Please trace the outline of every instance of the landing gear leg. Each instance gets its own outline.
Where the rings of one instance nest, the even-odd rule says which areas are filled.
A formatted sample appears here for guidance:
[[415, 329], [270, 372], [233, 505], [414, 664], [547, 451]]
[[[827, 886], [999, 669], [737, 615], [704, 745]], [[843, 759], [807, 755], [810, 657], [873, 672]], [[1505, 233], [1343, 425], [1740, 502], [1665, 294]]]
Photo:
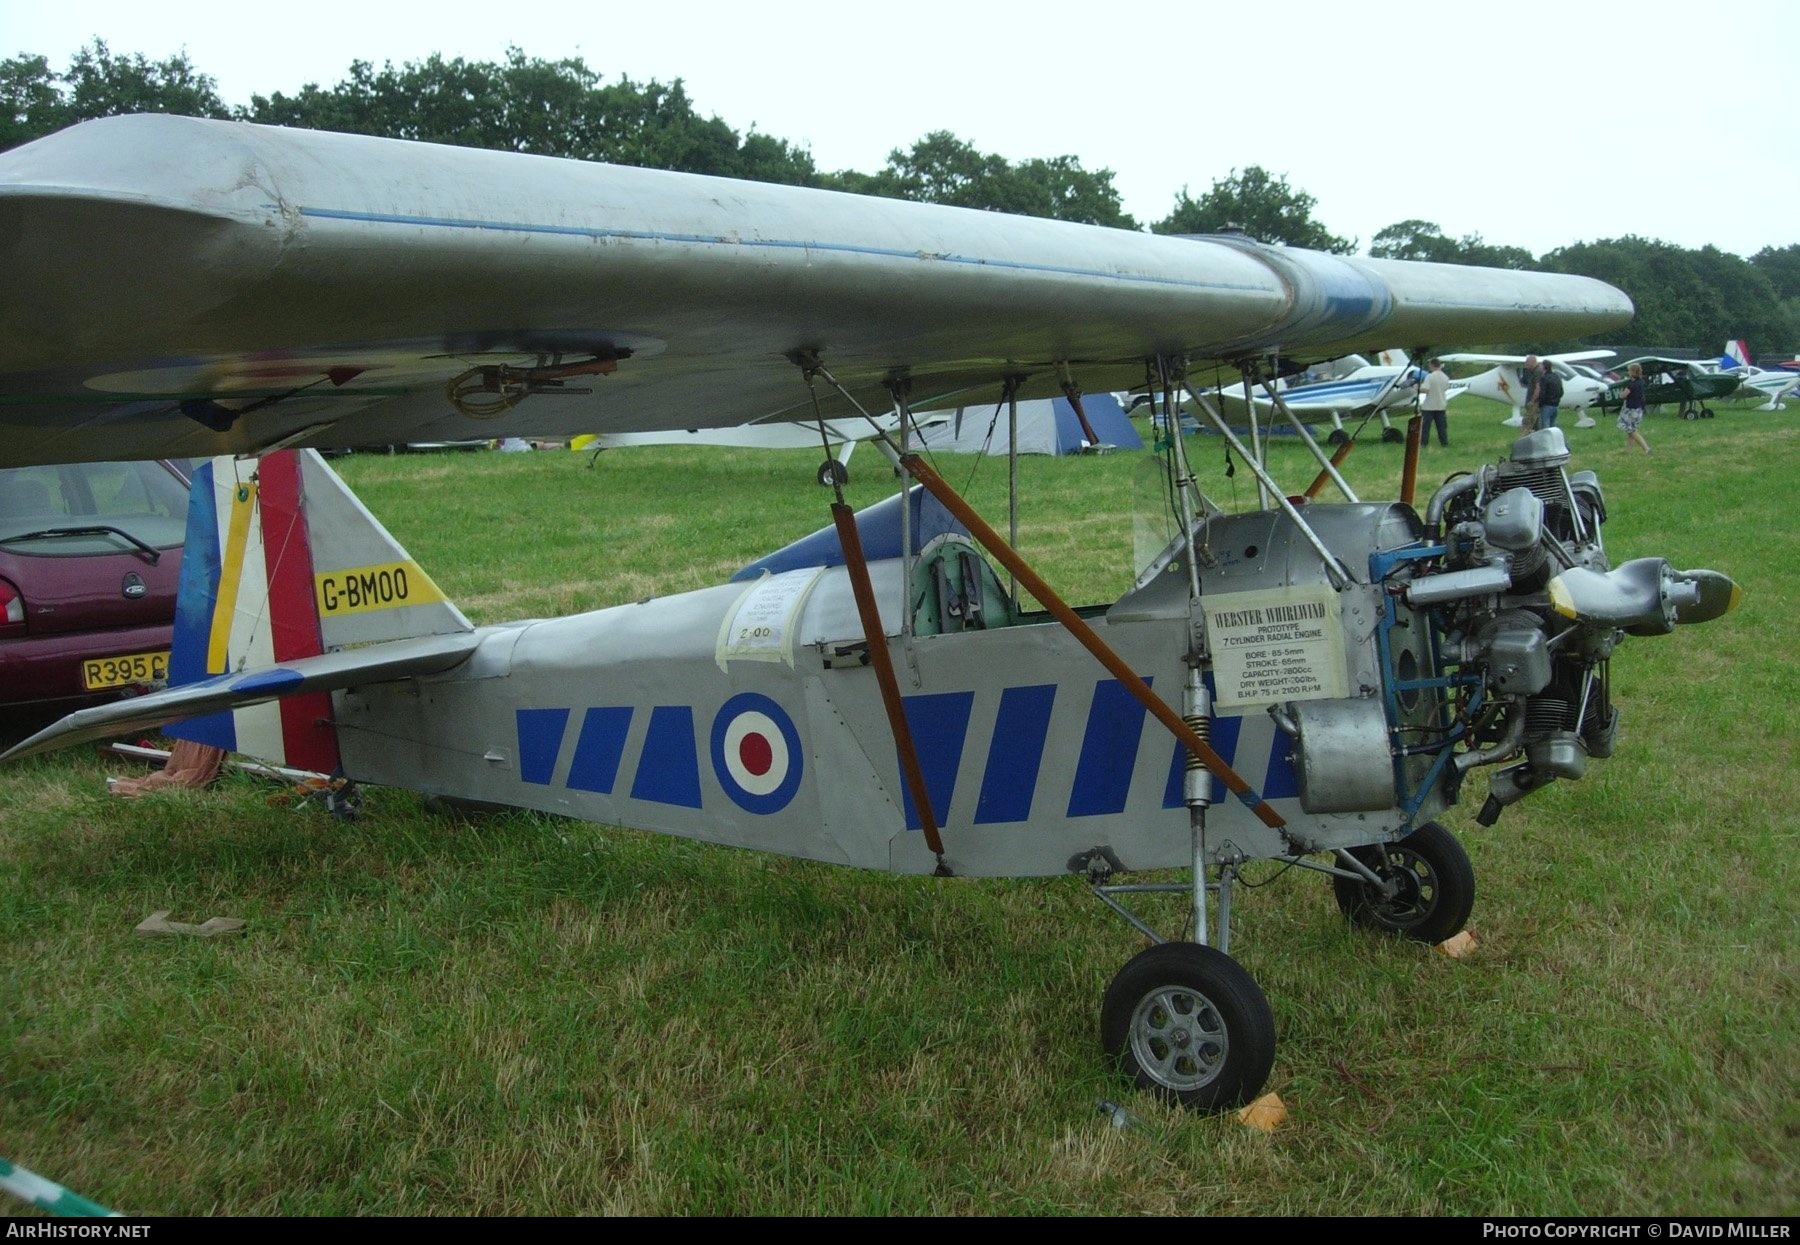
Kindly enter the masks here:
[[[1216, 883], [1206, 881], [1210, 860], [1206, 839], [1206, 814], [1210, 801], [1212, 776], [1194, 761], [1184, 779], [1193, 837], [1190, 883], [1109, 886], [1109, 862], [1089, 861], [1095, 895], [1156, 943], [1130, 960], [1110, 983], [1102, 1003], [1100, 1025], [1103, 1048], [1138, 1087], [1190, 1109], [1209, 1112], [1246, 1105], [1259, 1094], [1272, 1068], [1275, 1050], [1274, 1016], [1252, 975], [1228, 955], [1231, 887], [1236, 878], [1236, 860], [1221, 862]], [[1124, 907], [1115, 896], [1159, 892], [1188, 894], [1195, 941], [1167, 941]], [[1204, 740], [1211, 713], [1211, 697], [1196, 674], [1189, 680], [1187, 720]], [[1216, 892], [1216, 946], [1207, 945], [1215, 924], [1207, 899]]]

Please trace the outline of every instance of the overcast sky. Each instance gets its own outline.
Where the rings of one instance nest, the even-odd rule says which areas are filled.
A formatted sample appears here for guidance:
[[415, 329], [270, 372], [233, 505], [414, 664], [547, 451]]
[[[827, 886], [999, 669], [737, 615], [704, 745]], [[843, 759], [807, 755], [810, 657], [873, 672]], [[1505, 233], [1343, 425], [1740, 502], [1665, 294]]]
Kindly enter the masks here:
[[1292, 0], [1080, 3], [911, 0], [883, 5], [692, 0], [495, 3], [314, 0], [303, 6], [190, 1], [0, 0], [0, 59], [41, 52], [58, 71], [90, 37], [155, 60], [184, 49], [231, 105], [261, 94], [339, 82], [352, 59], [403, 62], [431, 55], [500, 61], [509, 43], [544, 59], [578, 55], [606, 79], [683, 80], [698, 110], [808, 147], [821, 170], [877, 170], [891, 151], [939, 128], [1011, 160], [1072, 154], [1088, 169], [1112, 169], [1126, 209], [1144, 223], [1167, 216], [1184, 184], [1196, 197], [1233, 169], [1259, 164], [1316, 198], [1315, 219], [1365, 248], [1379, 229], [1410, 217], [1538, 254], [1569, 243], [1630, 234], [1743, 254], [1800, 242], [1799, 5], [1790, 0], [1735, 0], [1723, 9], [1659, 0], [1515, 0], [1502, 4], [1400, 1], [1363, 5]]

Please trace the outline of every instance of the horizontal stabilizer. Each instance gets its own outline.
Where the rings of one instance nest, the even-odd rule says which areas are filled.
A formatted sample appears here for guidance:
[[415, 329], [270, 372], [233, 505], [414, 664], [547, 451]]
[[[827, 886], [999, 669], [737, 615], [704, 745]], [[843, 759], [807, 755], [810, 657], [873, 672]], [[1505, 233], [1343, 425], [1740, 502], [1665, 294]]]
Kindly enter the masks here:
[[0, 757], [7, 761], [54, 749], [154, 728], [191, 717], [248, 706], [303, 693], [333, 691], [350, 687], [440, 673], [463, 663], [480, 642], [474, 633], [462, 632], [399, 641], [294, 660], [271, 667], [241, 671], [79, 711], [23, 741]]

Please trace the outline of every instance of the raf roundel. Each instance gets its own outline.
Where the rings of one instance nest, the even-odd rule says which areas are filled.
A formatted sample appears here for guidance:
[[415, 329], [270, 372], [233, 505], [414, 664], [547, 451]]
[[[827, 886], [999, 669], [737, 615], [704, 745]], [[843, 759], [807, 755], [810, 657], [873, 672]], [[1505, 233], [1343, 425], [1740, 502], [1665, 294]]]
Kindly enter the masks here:
[[715, 717], [711, 735], [711, 756], [716, 776], [727, 795], [745, 811], [768, 815], [786, 807], [798, 790], [804, 768], [800, 737], [788, 714], [772, 699], [755, 693], [742, 693], [725, 702]]

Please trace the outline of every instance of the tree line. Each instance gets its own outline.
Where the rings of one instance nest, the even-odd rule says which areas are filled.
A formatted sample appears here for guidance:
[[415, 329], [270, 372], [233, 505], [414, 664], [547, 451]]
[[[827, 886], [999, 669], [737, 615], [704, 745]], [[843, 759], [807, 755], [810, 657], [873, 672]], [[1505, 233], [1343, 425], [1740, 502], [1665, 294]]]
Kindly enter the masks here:
[[[6, 150], [83, 120], [136, 112], [161, 112], [496, 149], [789, 184], [1036, 216], [1133, 230], [1146, 227], [1125, 212], [1110, 169], [1089, 170], [1073, 155], [1010, 161], [941, 130], [926, 134], [874, 172], [819, 170], [809, 150], [752, 128], [745, 132], [696, 111], [681, 82], [605, 80], [579, 57], [545, 61], [512, 48], [497, 62], [431, 57], [398, 65], [353, 61], [343, 79], [329, 88], [309, 83], [293, 94], [253, 95], [248, 105], [228, 105], [184, 52], [159, 60], [115, 53], [98, 38], [77, 51], [60, 72], [41, 54], [22, 54], [0, 63], [0, 150]], [[1632, 342], [1715, 349], [1728, 339], [1745, 337], [1761, 352], [1800, 347], [1800, 244], [1765, 248], [1747, 259], [1707, 246], [1695, 250], [1634, 236], [1571, 244], [1540, 255], [1471, 235], [1453, 239], [1431, 222], [1411, 218], [1378, 231], [1367, 250], [1374, 257], [1573, 273], [1597, 277], [1626, 291], [1638, 308], [1632, 325], [1578, 342], [1464, 343], [1536, 349]], [[1168, 215], [1146, 226], [1158, 234], [1210, 233], [1235, 228], [1263, 241], [1350, 255], [1359, 241], [1333, 234], [1314, 216], [1315, 198], [1259, 165], [1218, 177], [1198, 198], [1181, 188]]]

